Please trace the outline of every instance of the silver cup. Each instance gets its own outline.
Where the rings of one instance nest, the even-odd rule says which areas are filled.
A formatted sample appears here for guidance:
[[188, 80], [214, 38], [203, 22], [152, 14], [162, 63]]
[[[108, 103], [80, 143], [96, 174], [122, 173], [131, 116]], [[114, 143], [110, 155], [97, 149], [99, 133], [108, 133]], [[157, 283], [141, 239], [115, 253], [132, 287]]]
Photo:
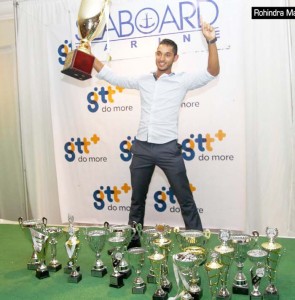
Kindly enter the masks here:
[[252, 285], [252, 290], [250, 294], [250, 299], [253, 300], [260, 300], [264, 299], [263, 295], [259, 289], [262, 278], [265, 277], [266, 269], [267, 267], [266, 262], [268, 253], [264, 250], [260, 249], [252, 249], [247, 252], [248, 257], [249, 259], [253, 264], [253, 265], [250, 270]]
[[58, 261], [57, 256], [57, 246], [58, 240], [63, 233], [62, 229], [63, 228], [51, 226], [53, 227], [48, 227], [47, 226], [46, 231], [49, 237], [49, 242], [48, 242], [50, 246], [51, 259], [49, 263], [48, 264], [48, 270], [51, 272], [55, 272], [59, 271], [62, 267], [62, 264]]
[[34, 248], [33, 241], [31, 234], [30, 228], [39, 228], [47, 224], [47, 219], [44, 217], [41, 219], [25, 220], [24, 221], [22, 217], [19, 217], [18, 220], [20, 226], [25, 236], [30, 242], [32, 246], [33, 250], [31, 257], [27, 264], [27, 269], [30, 270], [35, 270], [37, 269], [39, 264], [40, 264], [37, 253]]
[[95, 254], [96, 259], [94, 265], [91, 270], [91, 276], [96, 277], [100, 277], [100, 278], [104, 277], [107, 273], [107, 269], [103, 262], [101, 258], [101, 253], [104, 247], [106, 242], [107, 232], [105, 228], [94, 230], [87, 231], [86, 227], [85, 233], [85, 237], [87, 241], [90, 248]]
[[236, 264], [237, 270], [233, 280], [232, 290], [233, 294], [249, 295], [249, 287], [246, 275], [244, 273], [244, 264], [247, 258], [247, 252], [255, 247], [259, 236], [259, 232], [253, 230], [252, 235], [246, 234], [231, 234], [231, 241], [232, 245], [235, 250], [234, 256], [234, 260]]
[[141, 276], [141, 272], [144, 264], [145, 258], [145, 254], [146, 252], [144, 248], [139, 247], [136, 247], [128, 249], [127, 253], [132, 266], [135, 271], [136, 275], [136, 277], [133, 282], [132, 290], [132, 294], [144, 294], [146, 291], [146, 284]]

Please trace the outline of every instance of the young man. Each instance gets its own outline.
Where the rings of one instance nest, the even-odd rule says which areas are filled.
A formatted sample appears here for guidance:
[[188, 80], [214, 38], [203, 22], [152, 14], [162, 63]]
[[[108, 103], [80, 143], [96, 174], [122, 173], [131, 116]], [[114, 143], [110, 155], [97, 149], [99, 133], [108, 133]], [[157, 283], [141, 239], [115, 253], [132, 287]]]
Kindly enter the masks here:
[[[207, 69], [197, 73], [180, 73], [176, 74], [172, 72], [173, 63], [178, 60], [177, 45], [172, 40], [164, 39], [160, 43], [155, 54], [156, 72], [134, 78], [117, 75], [96, 58], [94, 64], [94, 69], [98, 72], [97, 77], [106, 81], [113, 85], [121, 86], [125, 88], [136, 89], [140, 91], [141, 107], [141, 117], [136, 139], [132, 146], [131, 151], [133, 155], [130, 167], [132, 192], [129, 224], [137, 223], [144, 224], [146, 198], [153, 173], [156, 165], [163, 170], [178, 201], [186, 229], [194, 229], [203, 230], [201, 221], [189, 184], [180, 145], [177, 141], [178, 135], [178, 118], [181, 105], [187, 91], [202, 87], [219, 74], [219, 63], [215, 31], [210, 24], [202, 22], [202, 32], [208, 44], [208, 62]], [[128, 247], [140, 246], [140, 242], [137, 236]]]

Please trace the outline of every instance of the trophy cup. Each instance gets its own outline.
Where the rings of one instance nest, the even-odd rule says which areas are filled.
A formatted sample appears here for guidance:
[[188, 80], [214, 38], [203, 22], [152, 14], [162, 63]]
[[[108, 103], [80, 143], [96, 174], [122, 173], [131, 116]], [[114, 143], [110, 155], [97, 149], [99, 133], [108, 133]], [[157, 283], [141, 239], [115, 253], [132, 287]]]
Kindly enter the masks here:
[[156, 250], [156, 252], [159, 252], [164, 255], [165, 259], [162, 265], [162, 280], [161, 278], [162, 286], [163, 290], [167, 292], [168, 293], [171, 291], [172, 287], [172, 283], [169, 281], [168, 276], [169, 271], [168, 270], [168, 259], [169, 253], [171, 250], [171, 246], [172, 240], [166, 236], [170, 233], [171, 229], [168, 225], [157, 225], [156, 224], [155, 229], [159, 236], [155, 239], [152, 242]]
[[65, 62], [63, 70], [61, 72], [72, 77], [76, 78], [80, 80], [85, 80], [91, 78], [91, 74], [94, 62], [95, 57], [91, 53], [91, 41], [101, 33], [104, 29], [109, 12], [110, 0], [82, 0], [80, 6], [78, 16], [78, 31], [81, 38], [80, 44], [77, 49], [68, 53]]
[[145, 249], [140, 247], [136, 247], [128, 249], [129, 262], [130, 261], [136, 273], [136, 277], [133, 282], [132, 293], [133, 294], [144, 294], [146, 291], [146, 284], [141, 276], [141, 273], [145, 258]]
[[162, 254], [156, 252], [148, 257], [151, 263], [156, 279], [157, 288], [153, 295], [153, 300], [167, 300], [168, 298], [168, 293], [162, 289], [162, 273], [163, 269], [162, 265], [163, 265], [165, 260], [165, 256]]
[[113, 250], [113, 252], [111, 253], [113, 269], [113, 273], [110, 276], [110, 282], [109, 286], [112, 287], [116, 288], [120, 288], [125, 285], [124, 284], [123, 280], [124, 278], [124, 274], [120, 273], [119, 270], [119, 265], [123, 257], [122, 250], [125, 244], [126, 237], [122, 236], [115, 236], [108, 238], [108, 241]]
[[96, 258], [95, 264], [94, 265], [91, 270], [91, 276], [96, 277], [100, 277], [100, 278], [106, 275], [107, 273], [107, 269], [104, 264], [100, 257], [106, 241], [106, 230], [104, 229], [95, 230], [87, 231], [87, 228], [85, 231], [85, 237], [92, 251], [95, 252]]
[[35, 251], [31, 234], [30, 228], [39, 228], [44, 225], [46, 226], [47, 222], [47, 220], [44, 216], [42, 219], [43, 220], [38, 219], [34, 220], [26, 220], [24, 221], [22, 217], [19, 217], [18, 220], [19, 224], [23, 231], [27, 239], [30, 241], [33, 248], [33, 252], [29, 261], [27, 264], [27, 269], [30, 270], [36, 270], [40, 262], [38, 258], [37, 252]]
[[258, 231], [253, 231], [252, 236], [247, 234], [231, 234], [231, 244], [235, 250], [234, 255], [234, 260], [236, 263], [237, 268], [237, 272], [234, 277], [232, 288], [232, 293], [234, 294], [249, 295], [249, 288], [246, 275], [243, 273], [244, 264], [247, 258], [247, 252], [254, 247], [257, 242], [259, 235]]
[[268, 254], [267, 258], [268, 278], [268, 284], [265, 290], [263, 299], [270, 300], [275, 300], [279, 299], [279, 294], [276, 286], [275, 285], [277, 269], [278, 262], [281, 257], [283, 253], [283, 249], [281, 244], [275, 242], [275, 239], [278, 235], [278, 230], [277, 228], [273, 228], [267, 227], [266, 230], [266, 234], [269, 239], [269, 241], [264, 243], [263, 242], [261, 246]]
[[48, 227], [47, 226], [46, 231], [49, 237], [49, 242], [51, 250], [51, 259], [47, 267], [50, 272], [56, 272], [62, 268], [62, 267], [61, 263], [57, 260], [57, 249], [56, 244], [57, 246], [58, 239], [62, 234], [63, 232], [61, 228], [59, 227]]
[[47, 267], [45, 263], [46, 251], [47, 246], [48, 236], [46, 233], [45, 226], [41, 226], [41, 227], [30, 228], [31, 234], [33, 240], [34, 250], [36, 251], [38, 258], [40, 262], [36, 270], [36, 277], [40, 279], [43, 279], [49, 277], [49, 272]]
[[209, 255], [210, 259], [210, 261], [206, 262], [205, 267], [205, 269], [207, 273], [210, 290], [211, 295], [211, 299], [216, 299], [220, 282], [221, 274], [223, 265], [219, 262], [220, 257], [219, 253], [215, 252], [216, 251], [212, 251]]
[[230, 231], [228, 230], [220, 230], [219, 234], [219, 238], [222, 243], [221, 245], [215, 247], [214, 249], [218, 254], [219, 252], [220, 256], [221, 264], [223, 265], [221, 273], [221, 286], [217, 295], [216, 299], [228, 299], [232, 298], [227, 288], [228, 277], [229, 271], [233, 258], [234, 254], [234, 248], [230, 247], [228, 244], [230, 240]]
[[249, 259], [253, 264], [253, 265], [250, 270], [252, 285], [253, 289], [250, 294], [250, 299], [253, 300], [260, 300], [265, 299], [259, 289], [260, 283], [261, 283], [261, 279], [265, 276], [266, 262], [268, 253], [264, 250], [260, 249], [252, 249], [247, 252], [248, 257]]

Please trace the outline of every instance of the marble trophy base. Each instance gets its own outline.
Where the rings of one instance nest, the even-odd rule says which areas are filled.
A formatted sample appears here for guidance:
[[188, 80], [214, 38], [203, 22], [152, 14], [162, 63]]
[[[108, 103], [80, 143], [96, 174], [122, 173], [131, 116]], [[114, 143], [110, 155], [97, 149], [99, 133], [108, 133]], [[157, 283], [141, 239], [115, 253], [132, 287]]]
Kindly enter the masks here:
[[171, 292], [172, 288], [172, 284], [170, 281], [169, 284], [162, 285], [162, 289], [166, 292], [168, 293]]
[[36, 277], [39, 279], [43, 279], [49, 277], [50, 277], [49, 272], [47, 269], [45, 270], [36, 270]]
[[278, 293], [273, 293], [273, 294], [265, 292], [263, 296], [263, 300], [279, 300], [279, 298], [280, 298]]
[[147, 283], [157, 284], [156, 283], [156, 279], [155, 275], [149, 274], [147, 276]]
[[60, 263], [56, 264], [49, 264], [47, 267], [50, 273], [51, 272], [55, 272], [59, 271], [62, 267], [62, 264]]
[[123, 282], [124, 276], [124, 275], [120, 273], [115, 273], [117, 274], [112, 274], [110, 277], [110, 282], [109, 286], [115, 288], [122, 288], [120, 287], [124, 286], [124, 280]]
[[68, 282], [71, 283], [79, 283], [82, 279], [82, 274], [79, 273], [77, 276], [69, 276], [68, 278]]
[[160, 295], [155, 293], [154, 295], [153, 293], [153, 298], [151, 299], [156, 300], [168, 300], [168, 294], [169, 293], [165, 292], [164, 293]]
[[141, 284], [143, 285], [137, 286], [132, 287], [132, 294], [145, 294], [147, 288], [145, 283]]
[[105, 267], [101, 269], [92, 268], [91, 271], [91, 276], [94, 277], [100, 277], [100, 278], [104, 277], [107, 273], [107, 268]]

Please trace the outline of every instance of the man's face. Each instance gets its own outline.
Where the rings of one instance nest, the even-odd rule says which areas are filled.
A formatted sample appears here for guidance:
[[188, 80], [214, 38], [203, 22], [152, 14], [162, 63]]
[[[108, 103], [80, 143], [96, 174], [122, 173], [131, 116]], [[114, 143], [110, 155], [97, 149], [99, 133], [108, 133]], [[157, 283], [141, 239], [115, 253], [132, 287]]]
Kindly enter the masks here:
[[168, 45], [160, 44], [162, 45], [159, 45], [155, 54], [156, 60], [156, 64], [158, 71], [160, 71], [162, 73], [167, 73], [167, 74], [171, 73], [172, 66], [174, 62], [178, 59], [178, 55], [173, 54], [173, 50], [172, 46]]

